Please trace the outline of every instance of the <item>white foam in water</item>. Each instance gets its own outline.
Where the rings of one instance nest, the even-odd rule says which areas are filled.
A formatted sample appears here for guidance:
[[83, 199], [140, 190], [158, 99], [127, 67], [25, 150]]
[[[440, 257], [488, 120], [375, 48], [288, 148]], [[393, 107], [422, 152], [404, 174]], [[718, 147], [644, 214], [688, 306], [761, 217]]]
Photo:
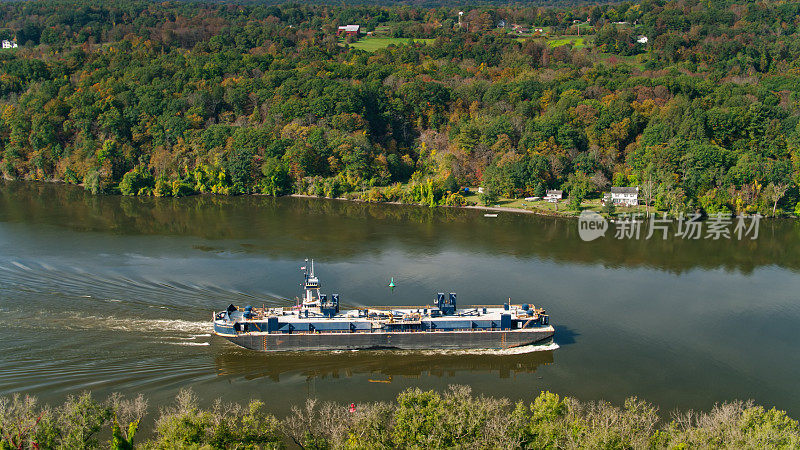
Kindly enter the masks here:
[[31, 270], [31, 268], [20, 263], [15, 261], [12, 261], [12, 264], [24, 270], [29, 271]]
[[438, 354], [457, 355], [496, 355], [500, 356], [505, 355], [515, 355], [546, 351], [553, 351], [560, 347], [554, 342], [548, 344], [534, 345], [536, 344], [503, 349], [474, 349], [452, 350], [425, 350], [420, 353], [434, 355]]
[[[535, 344], [504, 349], [450, 349], [428, 350], [387, 350], [398, 355], [408, 354], [409, 355], [424, 355], [428, 356], [443, 355], [489, 355], [494, 356], [515, 355], [547, 351], [552, 351], [561, 347], [557, 344], [553, 342], [548, 344]], [[330, 352], [333, 353], [357, 352], [364, 351], [375, 351], [373, 350], [343, 350]]]
[[530, 353], [534, 352], [551, 351], [557, 350], [560, 346], [556, 342], [552, 342], [548, 344], [538, 345], [532, 345], [516, 347], [504, 350], [495, 351], [491, 354], [509, 354], [507, 355]]
[[171, 345], [190, 346], [208, 346], [211, 344], [208, 342], [177, 342], [161, 341], [158, 343]]
[[109, 330], [128, 331], [133, 332], [144, 331], [164, 333], [177, 332], [198, 335], [206, 334], [210, 331], [211, 327], [210, 321], [192, 321], [177, 319], [172, 320], [165, 319], [124, 318], [112, 316], [92, 316], [73, 313], [60, 318], [67, 320], [69, 326], [73, 328], [84, 329], [96, 329], [100, 328]]
[[148, 320], [137, 319], [135, 320], [120, 320], [123, 322], [133, 322], [133, 329], [135, 330], [141, 327], [150, 327], [164, 331], [177, 331], [191, 333], [201, 333], [210, 330], [211, 326], [212, 326], [210, 321], [169, 320], [162, 319]]

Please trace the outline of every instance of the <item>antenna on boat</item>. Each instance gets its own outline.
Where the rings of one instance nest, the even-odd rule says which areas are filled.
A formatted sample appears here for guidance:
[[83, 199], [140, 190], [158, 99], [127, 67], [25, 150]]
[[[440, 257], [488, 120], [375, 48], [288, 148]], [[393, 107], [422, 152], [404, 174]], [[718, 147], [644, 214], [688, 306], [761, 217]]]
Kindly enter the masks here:
[[304, 281], [302, 286], [303, 290], [303, 298], [300, 306], [304, 307], [319, 306], [323, 296], [320, 293], [320, 286], [318, 278], [314, 274], [313, 258], [310, 262], [310, 266], [308, 263], [308, 258], [305, 258], [306, 264], [302, 268], [304, 271]]
[[[305, 290], [307, 286], [307, 282], [309, 278], [308, 262], [308, 258], [304, 258], [305, 265], [301, 266], [300, 269], [304, 271], [304, 279], [302, 285], [301, 283], [301, 287]], [[300, 307], [302, 303], [300, 299], [301, 298], [296, 297], [296, 306]], [[304, 296], [305, 298], [305, 294], [304, 292]]]

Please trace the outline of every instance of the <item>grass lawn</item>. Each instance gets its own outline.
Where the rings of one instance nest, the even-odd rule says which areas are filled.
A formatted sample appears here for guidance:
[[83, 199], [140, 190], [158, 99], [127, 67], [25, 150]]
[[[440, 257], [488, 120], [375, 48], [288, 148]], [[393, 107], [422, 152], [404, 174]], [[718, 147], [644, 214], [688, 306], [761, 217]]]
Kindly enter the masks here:
[[[428, 44], [434, 41], [433, 39], [422, 39], [400, 38], [376, 37], [365, 37], [349, 45], [353, 48], [371, 52], [388, 47], [390, 45], [402, 45], [407, 44], [413, 41], [417, 43], [423, 43]], [[340, 40], [340, 45], [344, 46], [344, 40]]]
[[[502, 198], [495, 203], [488, 206], [494, 206], [524, 209], [549, 214], [555, 214], [568, 216], [573, 215], [578, 215], [581, 211], [575, 211], [569, 206], [568, 199], [563, 200], [557, 204], [541, 200], [537, 201], [527, 201], [523, 198], [518, 199]], [[581, 203], [581, 210], [592, 210], [598, 212], [602, 212], [602, 207], [599, 199], [589, 199]], [[617, 207], [614, 214], [618, 215], [628, 213], [640, 213], [644, 215], [646, 208], [642, 205], [634, 207]], [[467, 201], [474, 202], [480, 206], [484, 206], [482, 202], [476, 188], [470, 188], [470, 195], [464, 196]]]
[[[566, 200], [558, 204], [558, 208], [556, 211], [556, 204], [543, 201], [527, 201], [523, 198], [514, 199], [508, 198], [500, 198], [496, 203], [487, 206], [496, 206], [510, 208], [526, 209], [536, 211], [565, 213], [569, 214], [570, 210]], [[469, 202], [474, 202], [479, 206], [486, 206], [480, 201], [480, 196], [477, 192], [477, 188], [470, 188], [470, 194], [464, 197]]]
[[518, 42], [524, 42], [531, 39], [545, 42], [552, 48], [558, 47], [564, 45], [571, 44], [577, 49], [586, 47], [591, 44], [592, 36], [579, 36], [561, 36], [555, 37], [533, 36], [528, 37], [522, 36], [515, 38]]
[[572, 44], [574, 48], [582, 48], [588, 46], [588, 39], [583, 36], [560, 36], [560, 37], [548, 39], [548, 45], [553, 48], [564, 45]]

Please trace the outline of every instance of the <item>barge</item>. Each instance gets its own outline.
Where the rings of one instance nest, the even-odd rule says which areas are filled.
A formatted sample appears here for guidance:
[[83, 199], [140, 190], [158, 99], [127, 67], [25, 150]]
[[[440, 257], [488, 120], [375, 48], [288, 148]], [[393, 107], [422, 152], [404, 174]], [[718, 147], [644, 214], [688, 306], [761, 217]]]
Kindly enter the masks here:
[[465, 349], [506, 349], [538, 343], [552, 338], [554, 331], [545, 310], [528, 304], [514, 305], [509, 301], [501, 305], [457, 308], [457, 293], [437, 293], [432, 306], [406, 307], [396, 308], [376, 307], [340, 310], [339, 294], [322, 294], [319, 280], [315, 274], [313, 262], [304, 269], [303, 296], [293, 307], [238, 307], [234, 305], [214, 314], [213, 322], [214, 334], [245, 348], [264, 352], [287, 351], [318, 351], [392, 349], [414, 350]]

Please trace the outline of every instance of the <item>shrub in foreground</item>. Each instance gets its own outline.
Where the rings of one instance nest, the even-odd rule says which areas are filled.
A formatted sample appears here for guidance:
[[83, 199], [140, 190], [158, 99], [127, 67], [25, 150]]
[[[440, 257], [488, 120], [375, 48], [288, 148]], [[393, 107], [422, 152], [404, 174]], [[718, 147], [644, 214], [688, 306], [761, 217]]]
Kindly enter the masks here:
[[346, 405], [309, 399], [302, 405], [295, 405], [289, 415], [281, 420], [268, 413], [266, 405], [256, 399], [245, 406], [217, 401], [208, 409], [201, 408], [196, 395], [188, 390], [180, 391], [172, 405], [162, 409], [153, 423], [149, 441], [134, 442], [141, 420], [145, 417], [146, 403], [142, 397], [131, 400], [116, 395], [101, 403], [86, 394], [70, 398], [58, 408], [40, 407], [32, 397], [16, 396], [0, 399], [0, 449], [38, 449], [111, 448], [117, 450], [139, 449], [273, 449], [291, 447], [310, 449], [468, 448], [495, 449], [601, 448], [610, 449], [734, 448], [739, 449], [800, 448], [800, 427], [784, 412], [738, 401], [717, 405], [707, 413], [690, 412], [673, 414], [670, 420], [661, 419], [655, 406], [631, 397], [620, 407], [604, 402], [583, 402], [544, 391], [530, 403], [473, 395], [469, 387], [452, 386], [444, 392], [410, 389], [401, 393], [394, 402], [360, 403], [354, 410]]

